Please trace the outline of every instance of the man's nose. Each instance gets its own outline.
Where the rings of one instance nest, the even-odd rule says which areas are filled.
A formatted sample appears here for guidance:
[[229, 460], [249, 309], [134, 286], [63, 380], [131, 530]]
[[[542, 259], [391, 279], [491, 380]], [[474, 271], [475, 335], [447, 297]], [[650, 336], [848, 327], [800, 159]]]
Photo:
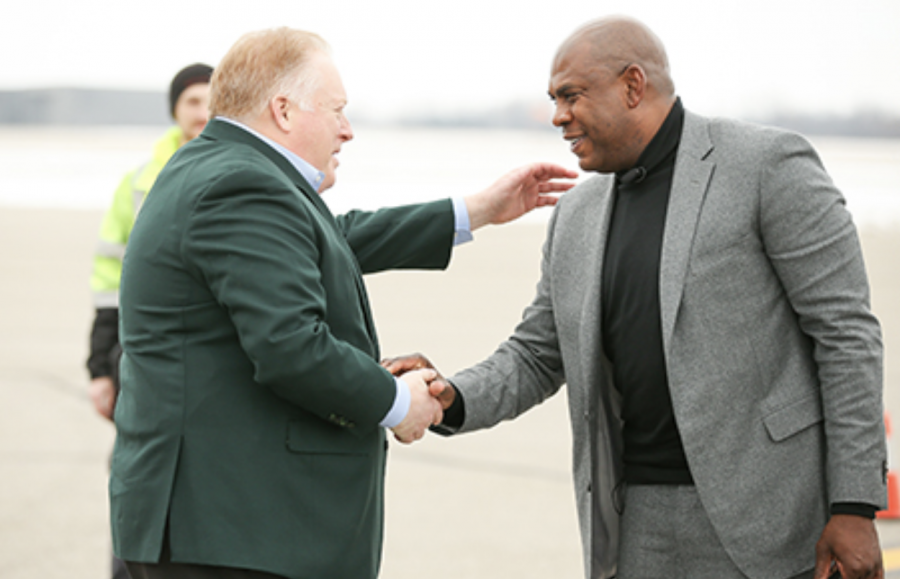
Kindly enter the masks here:
[[340, 136], [345, 141], [349, 141], [354, 138], [354, 134], [351, 125], [349, 121], [345, 116], [342, 120]]
[[571, 114], [569, 108], [561, 104], [557, 104], [554, 110], [554, 113], [552, 119], [552, 124], [557, 127], [560, 127], [571, 122]]

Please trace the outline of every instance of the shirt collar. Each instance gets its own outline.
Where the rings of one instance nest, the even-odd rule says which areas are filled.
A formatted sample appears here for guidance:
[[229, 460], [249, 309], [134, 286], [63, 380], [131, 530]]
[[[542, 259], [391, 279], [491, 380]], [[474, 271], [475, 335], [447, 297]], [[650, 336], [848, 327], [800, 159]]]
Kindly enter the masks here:
[[664, 161], [673, 158], [680, 142], [684, 118], [684, 109], [679, 96], [677, 97], [666, 118], [639, 158], [634, 168], [618, 172], [617, 176], [620, 181], [629, 173], [633, 173], [637, 170], [641, 175], [637, 182], [664, 165]]
[[317, 192], [323, 181], [325, 174], [314, 167], [306, 161], [282, 145], [263, 135], [246, 125], [236, 120], [218, 115], [215, 119], [227, 122], [244, 130], [255, 136], [281, 154], [288, 160], [301, 175], [313, 188]]

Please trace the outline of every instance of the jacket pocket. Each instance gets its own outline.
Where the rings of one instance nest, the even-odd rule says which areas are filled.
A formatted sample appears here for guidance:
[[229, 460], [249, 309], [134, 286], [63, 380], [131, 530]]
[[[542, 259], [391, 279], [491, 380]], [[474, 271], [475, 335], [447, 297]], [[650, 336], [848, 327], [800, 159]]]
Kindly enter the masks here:
[[346, 429], [340, 428], [323, 421], [315, 419], [307, 420], [292, 420], [288, 422], [286, 445], [289, 450], [293, 452], [309, 454], [351, 454], [366, 455], [371, 444], [369, 437], [361, 437], [351, 433]]
[[779, 442], [816, 424], [823, 420], [821, 402], [817, 396], [808, 396], [771, 412], [762, 418], [768, 432], [773, 441]]

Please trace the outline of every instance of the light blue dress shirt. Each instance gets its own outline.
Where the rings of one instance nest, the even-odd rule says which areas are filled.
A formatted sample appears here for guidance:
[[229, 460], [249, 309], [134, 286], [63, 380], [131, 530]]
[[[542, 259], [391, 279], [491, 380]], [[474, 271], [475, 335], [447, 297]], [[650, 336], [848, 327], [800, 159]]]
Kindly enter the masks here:
[[[273, 148], [288, 160], [308, 183], [317, 191], [323, 181], [325, 174], [288, 149], [240, 122], [226, 117], [219, 116], [215, 119], [227, 122], [248, 132]], [[401, 423], [408, 413], [411, 401], [411, 395], [408, 385], [399, 378], [395, 378], [396, 392], [394, 404], [380, 423], [383, 427], [392, 428]], [[469, 215], [463, 198], [455, 196], [452, 200], [455, 217], [455, 229], [454, 246], [471, 241], [473, 237], [470, 227]]]

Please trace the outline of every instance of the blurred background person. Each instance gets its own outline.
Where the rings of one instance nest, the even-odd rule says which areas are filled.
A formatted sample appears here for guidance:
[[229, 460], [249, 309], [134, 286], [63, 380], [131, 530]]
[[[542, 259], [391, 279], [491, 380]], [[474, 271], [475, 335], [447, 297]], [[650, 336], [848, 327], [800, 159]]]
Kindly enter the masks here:
[[87, 364], [90, 375], [90, 397], [98, 413], [111, 421], [118, 390], [118, 359], [121, 352], [118, 336], [118, 295], [123, 257], [133, 224], [144, 200], [162, 168], [177, 149], [200, 134], [208, 121], [209, 82], [213, 69], [208, 64], [191, 64], [179, 71], [171, 81], [169, 92], [170, 112], [175, 122], [156, 143], [150, 159], [125, 175], [115, 192], [110, 206], [104, 215], [97, 244], [90, 283], [96, 312], [90, 335], [90, 352]]
[[[87, 364], [90, 375], [89, 395], [97, 412], [111, 422], [119, 388], [118, 375], [118, 363], [121, 353], [118, 331], [118, 296], [124, 252], [135, 220], [142, 204], [160, 172], [173, 154], [182, 146], [200, 134], [208, 121], [209, 84], [213, 69], [206, 64], [196, 63], [183, 68], [172, 79], [168, 93], [170, 113], [176, 123], [166, 131], [155, 144], [150, 159], [125, 175], [116, 190], [111, 204], [104, 215], [96, 248], [90, 282], [96, 312], [90, 335], [90, 351]], [[129, 575], [123, 562], [113, 555], [112, 566], [112, 579], [128, 579]]]

